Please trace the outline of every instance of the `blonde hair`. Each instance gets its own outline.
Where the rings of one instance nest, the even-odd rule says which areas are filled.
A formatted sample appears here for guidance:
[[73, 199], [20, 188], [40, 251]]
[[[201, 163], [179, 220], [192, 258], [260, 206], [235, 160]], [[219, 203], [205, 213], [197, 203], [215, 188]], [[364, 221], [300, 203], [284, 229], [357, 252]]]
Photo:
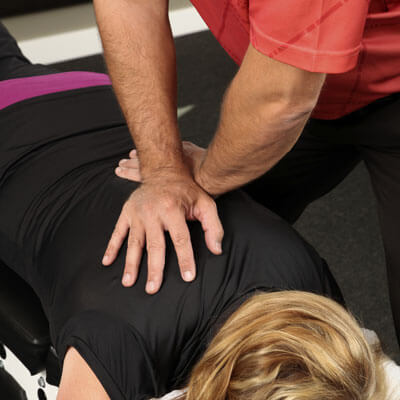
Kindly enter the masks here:
[[254, 295], [232, 314], [213, 339], [207, 350], [192, 372], [186, 393], [179, 398], [183, 400], [380, 400], [385, 398], [385, 391], [380, 349], [369, 347], [356, 320], [342, 306], [327, 298], [310, 293], [294, 291], [281, 291]]

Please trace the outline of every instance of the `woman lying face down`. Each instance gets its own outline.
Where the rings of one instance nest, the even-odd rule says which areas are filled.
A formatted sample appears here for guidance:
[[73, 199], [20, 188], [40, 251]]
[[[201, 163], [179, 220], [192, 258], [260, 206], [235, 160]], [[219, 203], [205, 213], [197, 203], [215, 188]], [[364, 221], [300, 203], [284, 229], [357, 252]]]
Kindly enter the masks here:
[[282, 291], [255, 295], [239, 308], [220, 329], [202, 358], [192, 371], [187, 392], [179, 398], [183, 400], [203, 399], [208, 400], [259, 400], [344, 399], [388, 399], [383, 369], [383, 354], [378, 343], [369, 344], [355, 319], [339, 304], [325, 297], [309, 293], [296, 291]]
[[[334, 299], [343, 304], [341, 293], [324, 260], [285, 222], [239, 190], [217, 198], [218, 213], [225, 230], [222, 255], [212, 254], [205, 244], [201, 225], [197, 222], [189, 222], [197, 270], [196, 280], [190, 283], [183, 282], [179, 273], [177, 257], [170, 238], [166, 235], [166, 260], [163, 286], [157, 294], [150, 296], [145, 293], [147, 253], [143, 255], [137, 280], [133, 287], [125, 287], [120, 283], [125, 264], [126, 242], [112, 266], [104, 267], [101, 262], [107, 242], [127, 198], [140, 185], [115, 176], [113, 167], [132, 150], [132, 140], [111, 88], [102, 77], [84, 75], [84, 86], [80, 73], [62, 74], [32, 65], [22, 56], [14, 41], [0, 24], [0, 96], [8, 96], [7, 105], [0, 110], [0, 258], [26, 280], [38, 294], [49, 322], [51, 338], [63, 369], [58, 400], [90, 399], [141, 400], [162, 396], [173, 390], [187, 388], [184, 400], [223, 400], [384, 399], [385, 388], [381, 365], [383, 357], [379, 349], [368, 344], [354, 319]], [[28, 86], [41, 89], [35, 94], [15, 100], [12, 95]], [[81, 357], [66, 357], [73, 350]], [[91, 374], [83, 375], [85, 365]]]

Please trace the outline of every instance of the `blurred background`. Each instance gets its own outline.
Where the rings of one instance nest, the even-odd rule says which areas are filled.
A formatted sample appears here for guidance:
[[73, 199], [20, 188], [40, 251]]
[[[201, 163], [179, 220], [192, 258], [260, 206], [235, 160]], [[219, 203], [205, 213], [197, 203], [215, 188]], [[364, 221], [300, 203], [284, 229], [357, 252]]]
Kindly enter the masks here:
[[[387, 291], [384, 256], [374, 201], [367, 172], [361, 163], [336, 189], [310, 206], [295, 226], [305, 238], [314, 245], [330, 266], [343, 291], [350, 309], [365, 326], [377, 332], [388, 355], [400, 362], [400, 353], [395, 337]], [[96, 27], [92, 4], [83, 0], [1, 0], [0, 18], [16, 38], [26, 56], [36, 63], [52, 64], [62, 71], [79, 70], [106, 72], [101, 45]], [[216, 41], [188, 0], [171, 0], [170, 17], [177, 49], [179, 93], [180, 129], [196, 143], [203, 146], [208, 144], [216, 128], [222, 96], [237, 68]]]

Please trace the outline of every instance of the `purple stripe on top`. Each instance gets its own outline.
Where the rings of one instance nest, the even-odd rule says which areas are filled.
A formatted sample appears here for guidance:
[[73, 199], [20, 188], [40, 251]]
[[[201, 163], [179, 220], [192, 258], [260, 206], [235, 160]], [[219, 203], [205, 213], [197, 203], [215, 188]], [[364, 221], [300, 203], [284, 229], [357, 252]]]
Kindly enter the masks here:
[[0, 81], [0, 110], [18, 102], [32, 98], [48, 94], [82, 88], [97, 86], [111, 85], [111, 81], [107, 75], [98, 73], [76, 71], [78, 72], [70, 72], [39, 76], [12, 79], [4, 81]]

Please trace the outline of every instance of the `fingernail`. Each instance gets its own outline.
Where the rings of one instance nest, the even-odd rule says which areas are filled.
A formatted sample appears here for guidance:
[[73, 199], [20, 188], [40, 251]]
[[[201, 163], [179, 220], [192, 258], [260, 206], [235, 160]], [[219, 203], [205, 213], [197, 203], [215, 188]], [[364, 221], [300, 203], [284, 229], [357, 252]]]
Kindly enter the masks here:
[[184, 275], [184, 280], [187, 281], [192, 281], [194, 278], [194, 274], [190, 271], [186, 271], [185, 273], [184, 271], [183, 277]]
[[108, 263], [109, 259], [110, 259], [108, 255], [105, 255], [103, 258], [102, 262], [103, 264]]
[[218, 252], [222, 252], [222, 247], [221, 242], [218, 242], [217, 240], [216, 245], [216, 249]]
[[127, 162], [127, 160], [126, 159], [122, 159], [120, 162], [120, 164], [123, 164]]
[[126, 273], [123, 278], [122, 284], [123, 283], [125, 285], [129, 285], [131, 280], [131, 275], [128, 273]]
[[122, 172], [122, 168], [121, 167], [117, 167], [116, 170], [117, 173], [121, 173]]
[[151, 292], [153, 292], [155, 289], [155, 283], [152, 281], [150, 281], [147, 286], [147, 290]]

